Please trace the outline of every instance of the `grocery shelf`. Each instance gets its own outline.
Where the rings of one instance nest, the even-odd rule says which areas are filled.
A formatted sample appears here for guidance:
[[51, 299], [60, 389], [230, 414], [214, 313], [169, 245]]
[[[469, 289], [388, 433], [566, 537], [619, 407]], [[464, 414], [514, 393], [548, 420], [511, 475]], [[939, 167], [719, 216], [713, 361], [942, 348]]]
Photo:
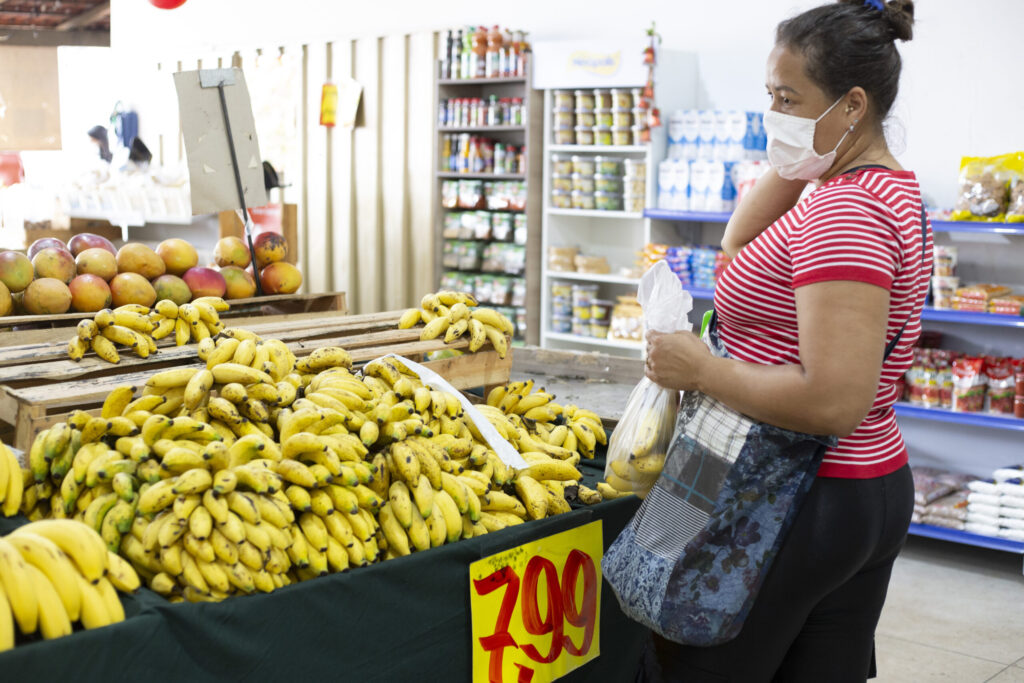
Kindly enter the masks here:
[[492, 126], [484, 125], [476, 126], [444, 126], [438, 127], [438, 131], [442, 133], [483, 132], [489, 133], [494, 132], [524, 132], [527, 127], [520, 125], [496, 125]]
[[547, 212], [551, 215], [570, 216], [594, 218], [640, 219], [644, 216], [640, 213], [622, 211], [602, 210], [567, 209], [548, 207]]
[[636, 278], [606, 274], [596, 274], [582, 273], [570, 271], [550, 271], [545, 271], [545, 276], [552, 279], [576, 280], [580, 281], [602, 283], [617, 284], [637, 286], [641, 280]]
[[731, 217], [732, 212], [696, 212], [667, 209], [648, 208], [643, 211], [644, 218], [683, 222], [704, 222], [727, 223]]
[[1016, 328], [1024, 328], [1024, 317], [1011, 315], [974, 312], [961, 311], [949, 309], [938, 309], [930, 307], [925, 307], [922, 312], [922, 320], [926, 321], [955, 323]]
[[933, 232], [955, 232], [959, 233], [1024, 235], [1024, 223], [981, 222], [957, 221], [930, 219]]
[[930, 538], [990, 549], [1020, 554], [1024, 554], [1024, 542], [976, 534], [968, 532], [922, 524], [911, 523], [907, 533], [912, 535]]
[[495, 78], [452, 79], [438, 79], [437, 84], [443, 86], [459, 85], [498, 84], [521, 84], [527, 81], [526, 77], [499, 77]]
[[894, 411], [897, 416], [914, 418], [970, 426], [1024, 432], [1024, 419], [985, 413], [972, 413], [956, 412], [947, 409], [926, 407], [903, 402], [899, 402], [894, 405]]
[[441, 179], [456, 179], [479, 180], [492, 180], [496, 181], [507, 180], [526, 180], [526, 174], [507, 174], [485, 173], [472, 173], [450, 172], [439, 171], [436, 176]]
[[582, 153], [589, 153], [600, 154], [607, 153], [630, 154], [645, 154], [648, 149], [646, 145], [586, 145], [564, 144], [553, 144], [547, 146], [547, 152]]
[[547, 331], [543, 334], [549, 339], [596, 346], [643, 351], [645, 347], [643, 343], [638, 342], [610, 339], [604, 339], [593, 337], [588, 337], [566, 333], [562, 333]]

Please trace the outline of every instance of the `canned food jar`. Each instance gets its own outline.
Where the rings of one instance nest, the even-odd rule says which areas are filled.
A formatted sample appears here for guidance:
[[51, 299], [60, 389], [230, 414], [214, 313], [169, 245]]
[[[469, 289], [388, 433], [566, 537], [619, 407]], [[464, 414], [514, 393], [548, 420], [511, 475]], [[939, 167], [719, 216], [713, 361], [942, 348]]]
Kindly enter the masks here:
[[581, 156], [571, 156], [572, 168], [572, 172], [590, 175], [594, 175], [596, 171], [595, 168], [595, 163], [594, 159], [597, 157]]
[[593, 175], [578, 173], [574, 173], [571, 177], [572, 190], [590, 193], [595, 192], [595, 179]]
[[576, 144], [583, 145], [593, 145], [595, 136], [593, 127], [581, 126], [577, 126], [574, 128], [576, 140]]
[[628, 193], [623, 195], [623, 210], [633, 213], [642, 213], [645, 207], [645, 196], [642, 194], [632, 194]]
[[593, 129], [594, 144], [597, 145], [609, 146], [613, 144], [612, 128], [600, 126], [595, 126]]
[[554, 129], [553, 134], [554, 144], [567, 145], [576, 144], [576, 140], [575, 129]]
[[610, 92], [612, 100], [612, 107], [619, 109], [632, 109], [634, 100], [629, 90], [621, 89], [611, 89]]
[[583, 321], [589, 321], [591, 317], [591, 305], [577, 305], [572, 307], [572, 313], [574, 318]]
[[631, 111], [633, 119], [635, 124], [640, 125], [647, 125], [647, 111], [649, 110], [634, 107]]
[[646, 179], [646, 164], [644, 161], [635, 159], [624, 159], [623, 162], [624, 169], [627, 176], [632, 176]]
[[591, 109], [590, 111], [584, 110], [576, 110], [575, 115], [575, 120], [577, 125], [591, 127], [595, 125], [595, 114]]
[[594, 91], [595, 105], [597, 109], [612, 109], [612, 99], [610, 91], [606, 89], [595, 89]]
[[598, 285], [594, 284], [578, 284], [572, 286], [572, 301], [574, 306], [588, 306], [592, 305], [599, 289]]
[[551, 155], [552, 169], [552, 173], [555, 174], [569, 175], [573, 172], [572, 157], [564, 155], [556, 155]]
[[572, 306], [570, 296], [558, 296], [552, 298], [552, 310], [554, 315], [569, 317], [571, 316]]
[[631, 106], [637, 108], [645, 108], [646, 103], [643, 97], [643, 90], [640, 88], [634, 88], [630, 90], [631, 99], [632, 103]]
[[551, 327], [552, 331], [558, 333], [570, 333], [572, 329], [572, 319], [568, 316], [557, 316], [553, 315]]
[[614, 127], [610, 130], [612, 131], [613, 144], [619, 146], [628, 146], [632, 144], [633, 139], [630, 127]]
[[630, 129], [631, 133], [632, 145], [637, 146], [644, 145], [648, 130], [646, 125], [634, 125]]
[[598, 191], [594, 193], [595, 206], [598, 210], [611, 211], [618, 211], [622, 210], [622, 194], [615, 192], [606, 192]]
[[570, 191], [573, 189], [572, 176], [571, 174], [552, 174], [552, 189], [560, 191]]
[[621, 177], [617, 175], [603, 174], [600, 173], [593, 176], [593, 182], [596, 191], [612, 193], [622, 193], [622, 181]]
[[604, 126], [609, 127], [613, 125], [614, 119], [612, 109], [608, 108], [603, 109], [599, 109], [595, 111], [595, 125]]
[[610, 317], [611, 311], [614, 305], [613, 301], [607, 300], [601, 300], [595, 299], [591, 305], [591, 317], [593, 321], [607, 321]]
[[560, 109], [553, 112], [553, 127], [556, 129], [572, 129], [576, 124], [576, 120], [572, 110], [561, 111]]
[[592, 112], [595, 108], [595, 99], [592, 91], [584, 90], [575, 90], [575, 108], [577, 111], [582, 110]]
[[617, 175], [621, 175], [621, 161], [618, 157], [600, 156], [594, 156], [595, 170], [596, 174]]
[[572, 110], [574, 106], [574, 98], [572, 92], [565, 90], [556, 90], [553, 94], [553, 107], [557, 109]]
[[628, 127], [633, 125], [633, 115], [631, 109], [613, 109], [613, 125], [620, 127]]
[[601, 339], [605, 339], [608, 337], [609, 325], [590, 322], [590, 335], [595, 338]]
[[578, 191], [573, 191], [571, 194], [571, 209], [592, 210], [595, 208], [595, 198], [594, 193], [589, 193]]
[[571, 191], [559, 190], [553, 190], [551, 197], [551, 204], [553, 208], [566, 209], [572, 208], [572, 200]]
[[563, 297], [568, 300], [572, 293], [572, 288], [571, 284], [563, 282], [554, 282], [551, 286], [551, 292], [552, 298]]
[[625, 193], [643, 196], [646, 192], [646, 178], [628, 175], [623, 178], [623, 190]]
[[590, 336], [590, 328], [589, 321], [580, 320], [580, 319], [573, 318], [571, 322], [571, 334], [579, 336]]

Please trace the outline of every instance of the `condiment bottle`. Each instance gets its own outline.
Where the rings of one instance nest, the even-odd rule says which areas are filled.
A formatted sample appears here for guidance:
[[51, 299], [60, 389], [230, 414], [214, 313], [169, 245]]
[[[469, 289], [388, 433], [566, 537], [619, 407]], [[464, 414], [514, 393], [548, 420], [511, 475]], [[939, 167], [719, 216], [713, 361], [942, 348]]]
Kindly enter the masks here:
[[498, 26], [494, 25], [488, 34], [487, 39], [486, 66], [485, 74], [487, 78], [496, 78], [501, 76], [500, 56], [500, 52], [503, 42], [502, 34]]
[[482, 78], [486, 76], [487, 31], [484, 26], [478, 26], [472, 37], [472, 51], [470, 59], [470, 78]]

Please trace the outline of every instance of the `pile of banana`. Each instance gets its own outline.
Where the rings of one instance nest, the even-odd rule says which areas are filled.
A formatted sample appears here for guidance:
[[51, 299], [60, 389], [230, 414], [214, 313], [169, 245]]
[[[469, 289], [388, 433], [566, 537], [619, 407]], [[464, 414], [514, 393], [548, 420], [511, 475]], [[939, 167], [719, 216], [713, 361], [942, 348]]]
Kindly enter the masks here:
[[141, 582], [130, 564], [116, 554], [109, 552], [98, 535], [83, 524], [68, 520], [46, 520], [28, 523], [0, 539], [0, 651], [14, 648], [17, 631], [26, 636], [37, 633], [47, 640], [71, 634], [76, 621], [88, 630], [125, 620], [125, 615], [117, 591], [132, 592], [139, 588]]
[[225, 328], [219, 317], [219, 312], [228, 310], [229, 305], [220, 297], [201, 297], [190, 303], [179, 306], [170, 300], [157, 301], [153, 309], [137, 304], [128, 304], [112, 310], [106, 309], [97, 312], [93, 318], [80, 321], [76, 329], [76, 335], [68, 342], [68, 355], [73, 360], [80, 360], [90, 348], [102, 359], [115, 364], [121, 360], [116, 344], [128, 348], [142, 359], [157, 351], [156, 341], [174, 334], [175, 345], [181, 346], [192, 341], [199, 342], [217, 335]]
[[666, 421], [663, 412], [645, 406], [640, 414], [636, 430], [618, 430], [614, 433], [608, 449], [608, 467], [610, 471], [606, 476], [607, 485], [621, 496], [633, 493], [646, 494], [660, 475], [665, 463], [666, 455], [664, 446], [655, 450], [657, 443], [667, 444], [673, 425], [671, 420]]
[[449, 344], [468, 332], [470, 341], [469, 352], [476, 352], [489, 340], [501, 359], [508, 352], [509, 338], [515, 333], [515, 325], [505, 316], [491, 308], [479, 307], [476, 299], [470, 294], [452, 291], [442, 291], [435, 294], [426, 294], [420, 302], [420, 308], [409, 308], [400, 318], [399, 329], [409, 329], [422, 322], [424, 326], [420, 336], [420, 340], [432, 340], [444, 334], [444, 343]]
[[109, 393], [98, 417], [78, 410], [68, 420], [40, 433], [32, 445], [21, 508], [30, 518], [73, 517], [96, 529], [109, 549], [129, 560], [150, 588], [172, 600], [203, 601], [273, 589], [290, 583], [369, 564], [570, 510], [569, 499], [589, 503], [601, 501], [599, 493], [579, 485], [579, 459], [592, 456], [595, 440], [606, 438], [596, 415], [572, 406], [560, 407], [527, 382], [507, 386], [498, 407], [482, 406], [488, 419], [531, 465], [517, 472], [509, 468], [488, 445], [456, 396], [426, 386], [396, 358], [375, 360], [353, 373], [351, 356], [341, 347], [321, 347], [299, 360], [281, 341], [261, 339], [249, 331], [229, 328], [199, 343], [198, 352], [206, 367], [177, 368], [152, 374], [138, 398], [130, 385]]

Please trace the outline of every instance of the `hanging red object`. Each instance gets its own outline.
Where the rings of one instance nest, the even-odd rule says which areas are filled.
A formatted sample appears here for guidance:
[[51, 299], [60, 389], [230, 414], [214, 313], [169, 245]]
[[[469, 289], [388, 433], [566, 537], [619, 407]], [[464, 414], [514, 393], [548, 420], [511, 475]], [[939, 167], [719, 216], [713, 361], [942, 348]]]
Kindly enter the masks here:
[[183, 5], [187, 0], [148, 0], [154, 6], [161, 9], [174, 9]]
[[338, 100], [338, 87], [334, 83], [328, 82], [323, 85], [320, 112], [320, 125], [327, 127], [334, 127], [336, 123]]

